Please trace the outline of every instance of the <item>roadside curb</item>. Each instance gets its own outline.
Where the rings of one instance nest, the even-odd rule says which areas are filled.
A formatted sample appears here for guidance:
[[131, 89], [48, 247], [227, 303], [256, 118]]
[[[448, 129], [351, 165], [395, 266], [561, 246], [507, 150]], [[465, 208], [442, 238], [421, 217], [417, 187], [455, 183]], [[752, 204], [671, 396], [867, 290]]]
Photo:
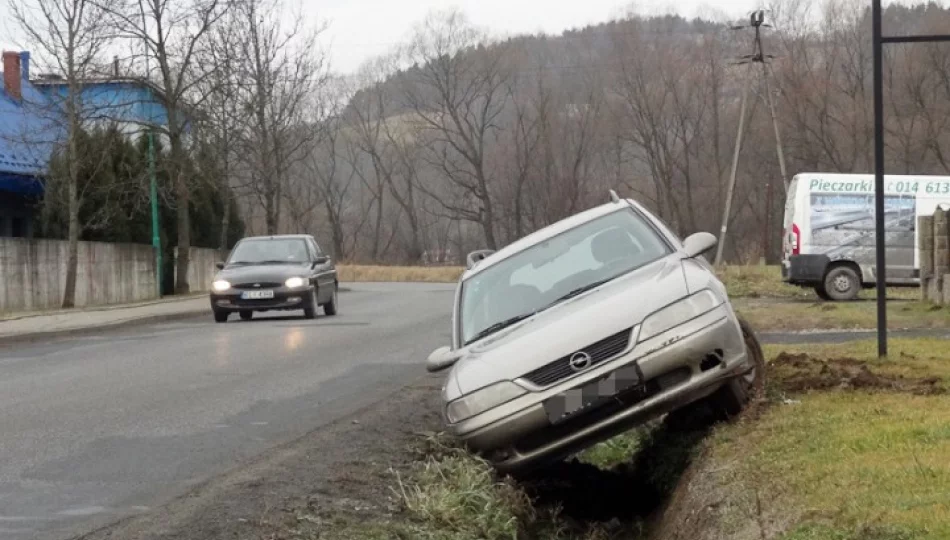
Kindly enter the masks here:
[[[211, 314], [210, 305], [202, 305], [171, 313], [136, 316], [104, 323], [60, 330], [31, 332], [12, 335], [0, 335], [0, 345], [13, 344], [27, 344], [49, 339], [86, 335], [101, 331], [113, 330], [153, 323], [167, 322]], [[57, 312], [33, 314], [11, 319], [0, 319], [0, 329], [4, 322], [44, 316], [50, 316], [88, 312], [113, 311], [131, 307], [136, 308], [153, 305], [171, 304], [177, 302], [193, 301], [207, 293], [202, 293], [166, 301], [159, 301], [131, 306], [106, 306], [97, 309], [81, 310], [74, 312]], [[340, 287], [339, 292], [352, 292], [350, 287]]]
[[0, 336], [0, 345], [32, 343], [46, 339], [67, 337], [85, 335], [104, 330], [112, 330], [152, 323], [166, 322], [210, 314], [210, 307], [188, 309], [180, 312], [151, 315], [146, 315], [89, 326], [58, 330], [33, 332], [4, 336]]
[[40, 317], [87, 313], [96, 313], [151, 306], [173, 304], [179, 302], [186, 302], [209, 295], [206, 291], [182, 296], [177, 296], [171, 295], [158, 299], [131, 304], [126, 304], [98, 305], [62, 310], [62, 309], [43, 311], [30, 312], [5, 318], [0, 318], [0, 323]]

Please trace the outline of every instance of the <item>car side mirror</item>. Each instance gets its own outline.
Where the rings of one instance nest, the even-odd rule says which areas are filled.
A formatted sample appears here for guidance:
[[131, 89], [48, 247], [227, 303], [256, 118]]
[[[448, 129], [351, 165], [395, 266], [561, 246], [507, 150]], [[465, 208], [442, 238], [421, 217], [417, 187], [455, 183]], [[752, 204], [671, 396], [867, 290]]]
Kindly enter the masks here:
[[718, 241], [715, 236], [707, 232], [698, 232], [688, 236], [683, 242], [684, 250], [689, 257], [693, 258], [704, 254], [716, 246]]
[[427, 371], [432, 372], [438, 372], [450, 367], [458, 361], [461, 355], [457, 351], [453, 352], [450, 346], [443, 346], [433, 351], [428, 357], [426, 367]]
[[313, 266], [321, 265], [325, 264], [330, 261], [329, 257], [322, 255], [320, 255], [315, 258], [313, 262]]
[[215, 267], [219, 270], [223, 270], [225, 266], [225, 263], [223, 262], [217, 262], [216, 264], [215, 262]]

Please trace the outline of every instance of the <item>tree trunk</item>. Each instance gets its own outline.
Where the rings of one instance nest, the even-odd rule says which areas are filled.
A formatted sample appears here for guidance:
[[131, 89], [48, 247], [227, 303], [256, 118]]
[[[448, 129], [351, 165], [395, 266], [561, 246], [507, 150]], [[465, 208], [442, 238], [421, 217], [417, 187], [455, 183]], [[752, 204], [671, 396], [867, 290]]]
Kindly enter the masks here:
[[232, 201], [228, 190], [222, 190], [222, 196], [224, 201], [224, 205], [222, 213], [220, 238], [219, 239], [219, 248], [222, 252], [227, 250], [228, 246], [231, 207]]
[[276, 235], [278, 227], [277, 220], [276, 196], [275, 189], [273, 185], [273, 179], [269, 175], [270, 173], [265, 172], [265, 178], [268, 178], [265, 183], [266, 194], [265, 199], [265, 218], [267, 235]]
[[[62, 308], [71, 308], [75, 306], [75, 299], [78, 268], [78, 244], [80, 233], [79, 207], [80, 205], [78, 183], [80, 157], [77, 139], [79, 135], [79, 127], [77, 97], [77, 91], [74, 85], [70, 84], [68, 90], [69, 94], [67, 98], [68, 136], [68, 210], [69, 217], [68, 224], [68, 252], [65, 284], [62, 304]], [[69, 62], [70, 83], [76, 79], [71, 62]]]
[[[75, 306], [75, 298], [78, 267], [78, 244], [80, 233], [79, 206], [77, 181], [75, 172], [70, 171], [69, 197], [68, 246], [68, 252], [65, 285], [62, 304], [62, 308], [71, 308]], [[71, 164], [70, 168], [75, 169], [75, 164]], [[71, 148], [76, 143], [70, 142]]]
[[[190, 233], [190, 192], [185, 175], [179, 170], [177, 175], [176, 192], [177, 205], [178, 251], [175, 290], [176, 294], [188, 294], [190, 290], [188, 275], [191, 242]], [[180, 169], [181, 164], [176, 162], [175, 166]]]

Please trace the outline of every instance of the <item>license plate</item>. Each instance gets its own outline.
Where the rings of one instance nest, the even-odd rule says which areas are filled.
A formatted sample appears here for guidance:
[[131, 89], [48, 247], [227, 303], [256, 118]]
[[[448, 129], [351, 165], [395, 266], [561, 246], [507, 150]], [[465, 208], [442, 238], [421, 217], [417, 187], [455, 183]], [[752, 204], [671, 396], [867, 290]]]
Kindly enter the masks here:
[[245, 300], [270, 299], [274, 298], [274, 291], [270, 290], [256, 290], [254, 291], [243, 291], [241, 294], [241, 298]]
[[594, 408], [613, 399], [617, 395], [639, 385], [640, 379], [636, 365], [630, 365], [611, 372], [598, 380], [589, 382], [551, 397], [544, 402], [544, 408], [551, 423], [557, 423], [577, 414]]

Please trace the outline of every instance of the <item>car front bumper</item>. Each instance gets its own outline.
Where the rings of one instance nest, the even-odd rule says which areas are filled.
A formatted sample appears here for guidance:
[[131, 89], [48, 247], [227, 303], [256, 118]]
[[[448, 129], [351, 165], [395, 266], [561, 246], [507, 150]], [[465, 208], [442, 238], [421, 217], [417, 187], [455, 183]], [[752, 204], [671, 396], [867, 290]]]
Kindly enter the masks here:
[[219, 312], [224, 311], [230, 312], [245, 311], [284, 310], [303, 309], [307, 304], [309, 297], [313, 292], [313, 287], [298, 288], [292, 289], [284, 287], [269, 290], [274, 290], [274, 297], [267, 299], [241, 299], [241, 293], [249, 289], [232, 289], [222, 292], [213, 292], [209, 295], [212, 309]]
[[[520, 378], [515, 382], [533, 390], [522, 396], [464, 421], [449, 425], [449, 430], [473, 449], [482, 453], [502, 472], [519, 471], [559, 459], [665, 413], [707, 396], [719, 388], [723, 383], [748, 369], [746, 348], [739, 324], [729, 304], [723, 304], [710, 312], [648, 340], [635, 344], [617, 357], [583, 374], [543, 390]], [[622, 368], [635, 369], [640, 376], [640, 385], [604, 403], [557, 423], [551, 423], [543, 402], [563, 392], [587, 384]]]

